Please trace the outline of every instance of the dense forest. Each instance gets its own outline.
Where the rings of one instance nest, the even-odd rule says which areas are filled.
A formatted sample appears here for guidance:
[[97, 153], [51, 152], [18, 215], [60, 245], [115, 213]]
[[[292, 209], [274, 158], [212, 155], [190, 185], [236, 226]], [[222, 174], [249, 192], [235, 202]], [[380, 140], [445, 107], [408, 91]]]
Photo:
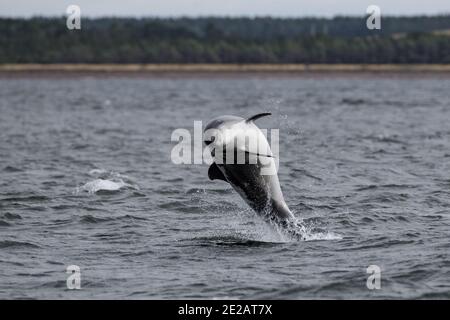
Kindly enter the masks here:
[[289, 19], [271, 18], [181, 18], [172, 19], [144, 18], [140, 19], [118, 18], [81, 19], [82, 30], [67, 30], [65, 17], [21, 19], [0, 18], [0, 63], [450, 63], [450, 15], [429, 17], [382, 17], [382, 30], [367, 30], [365, 17], [306, 18]]

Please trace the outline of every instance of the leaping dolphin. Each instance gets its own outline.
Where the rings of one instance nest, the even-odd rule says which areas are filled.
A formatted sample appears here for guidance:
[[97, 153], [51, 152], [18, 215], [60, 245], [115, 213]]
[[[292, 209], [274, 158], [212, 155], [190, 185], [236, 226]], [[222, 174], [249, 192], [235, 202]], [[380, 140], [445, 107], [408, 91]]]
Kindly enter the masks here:
[[[208, 175], [211, 180], [222, 180], [229, 183], [254, 211], [266, 221], [275, 223], [282, 226], [287, 226], [295, 224], [295, 218], [285, 202], [280, 185], [276, 170], [272, 170], [269, 174], [263, 172], [264, 168], [275, 168], [275, 160], [266, 138], [259, 128], [255, 125], [254, 121], [272, 113], [261, 113], [246, 119], [240, 117], [227, 115], [218, 117], [210, 121], [204, 129], [204, 142], [208, 147], [214, 161], [209, 168]], [[243, 132], [251, 140], [258, 140], [257, 145], [242, 138]], [[230, 153], [234, 154], [234, 162], [228, 163], [227, 158]], [[237, 162], [240, 154], [243, 155], [244, 162]]]

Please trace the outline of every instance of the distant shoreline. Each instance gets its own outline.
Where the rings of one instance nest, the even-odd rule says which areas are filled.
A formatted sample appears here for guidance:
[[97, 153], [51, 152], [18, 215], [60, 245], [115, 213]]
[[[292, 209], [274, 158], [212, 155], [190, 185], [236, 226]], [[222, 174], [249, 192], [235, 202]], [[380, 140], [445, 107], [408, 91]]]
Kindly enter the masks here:
[[450, 73], [450, 64], [0, 64], [0, 73], [93, 73], [220, 73], [259, 72], [270, 73], [274, 72], [279, 73], [337, 72], [347, 72], [351, 73], [358, 72], [383, 72], [406, 73], [411, 72], [415, 73], [419, 72], [446, 73]]

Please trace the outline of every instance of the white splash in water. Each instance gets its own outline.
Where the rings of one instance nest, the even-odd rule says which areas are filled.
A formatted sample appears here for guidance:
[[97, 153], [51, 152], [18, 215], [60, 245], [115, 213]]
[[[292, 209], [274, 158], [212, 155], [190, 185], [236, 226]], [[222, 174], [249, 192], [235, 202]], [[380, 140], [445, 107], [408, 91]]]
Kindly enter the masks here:
[[328, 231], [323, 229], [319, 231], [312, 225], [310, 226], [305, 225], [305, 224], [302, 219], [297, 219], [295, 224], [302, 236], [304, 241], [312, 241], [335, 240], [342, 240], [342, 236], [339, 235], [333, 232]]
[[104, 169], [94, 169], [89, 171], [89, 175], [96, 177], [97, 178], [86, 183], [80, 187], [76, 188], [76, 193], [83, 191], [93, 194], [100, 191], [117, 191], [125, 187], [134, 189], [139, 190], [139, 187], [131, 181], [131, 180], [128, 176], [122, 175], [113, 171], [108, 171]]
[[305, 235], [305, 241], [309, 241], [328, 240], [342, 240], [342, 236], [339, 235], [335, 233], [328, 231], [324, 231], [326, 232], [307, 233]]
[[82, 186], [81, 189], [90, 193], [95, 193], [99, 191], [116, 191], [126, 186], [130, 186], [131, 188], [131, 185], [127, 184], [122, 180], [116, 181], [101, 179], [96, 179], [94, 180], [89, 182]]
[[[232, 219], [227, 221], [227, 224], [241, 236], [247, 239], [256, 241], [276, 243], [285, 243], [303, 241], [321, 241], [342, 240], [341, 236], [335, 233], [325, 230], [318, 230], [312, 226], [306, 226], [299, 218], [290, 226], [286, 228], [273, 224], [268, 224], [255, 214], [254, 214], [249, 210], [243, 214], [245, 215], [240, 214], [236, 217], [239, 219]], [[248, 218], [251, 218], [251, 226], [244, 222], [244, 220], [248, 220]], [[251, 214], [250, 217], [246, 214]]]

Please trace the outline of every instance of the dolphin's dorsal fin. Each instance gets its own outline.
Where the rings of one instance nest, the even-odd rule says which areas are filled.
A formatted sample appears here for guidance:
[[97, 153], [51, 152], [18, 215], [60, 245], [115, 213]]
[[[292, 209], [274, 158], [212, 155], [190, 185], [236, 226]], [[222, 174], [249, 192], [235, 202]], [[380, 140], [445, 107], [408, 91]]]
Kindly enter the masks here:
[[248, 123], [252, 121], [256, 120], [262, 117], [271, 115], [273, 113], [267, 112], [258, 114], [255, 115], [250, 117], [245, 120], [247, 124]]
[[209, 168], [208, 172], [208, 176], [210, 180], [222, 180], [226, 182], [228, 182], [223, 174], [220, 170], [215, 162], [213, 162]]

